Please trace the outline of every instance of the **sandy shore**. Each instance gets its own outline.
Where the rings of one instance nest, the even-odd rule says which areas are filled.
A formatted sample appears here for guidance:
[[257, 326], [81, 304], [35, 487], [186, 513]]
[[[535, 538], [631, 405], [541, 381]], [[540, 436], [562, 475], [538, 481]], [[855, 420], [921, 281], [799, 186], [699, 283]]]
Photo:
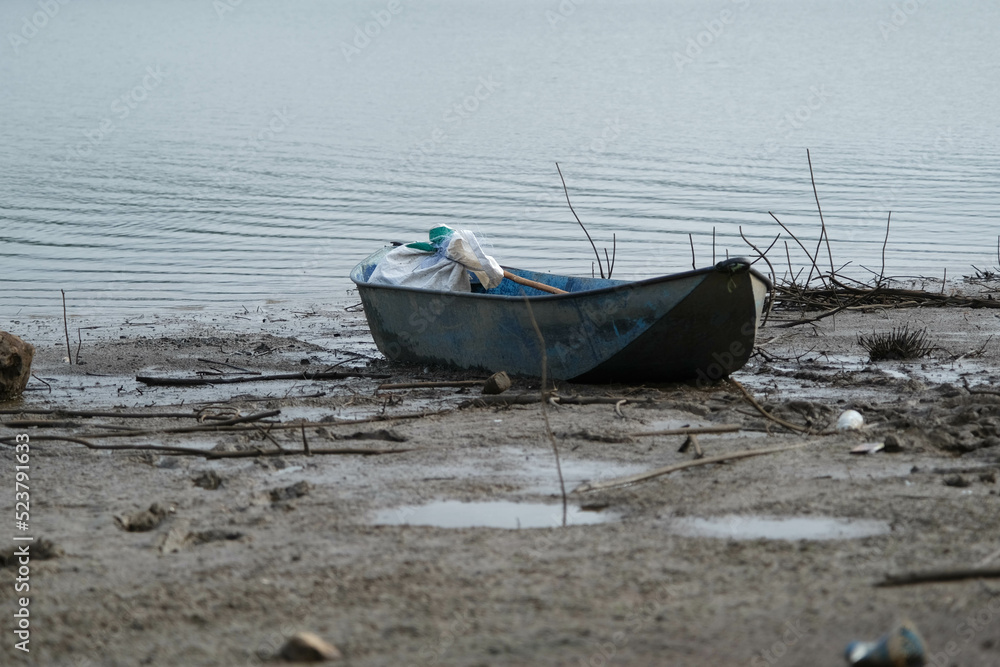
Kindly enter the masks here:
[[[376, 391], [381, 382], [481, 378], [433, 369], [392, 367], [379, 360], [362, 314], [343, 305], [318, 309], [275, 306], [266, 312], [184, 312], [133, 320], [75, 320], [69, 323], [75, 352], [77, 327], [99, 326], [81, 331], [80, 364], [68, 365], [61, 318], [15, 318], [9, 329], [39, 347], [30, 389], [21, 400], [0, 405], [0, 436], [31, 436], [31, 535], [52, 542], [51, 559], [37, 550], [30, 564], [30, 655], [14, 649], [15, 565], [0, 568], [5, 665], [236, 665], [270, 663], [287, 635], [307, 629], [338, 645], [349, 665], [842, 665], [847, 642], [877, 637], [903, 616], [913, 620], [939, 665], [1000, 666], [1000, 579], [875, 588], [886, 575], [913, 570], [1000, 565], [1000, 394], [1000, 367], [1000, 310], [954, 308], [840, 313], [813, 326], [762, 329], [760, 353], [736, 377], [775, 415], [818, 432], [829, 430], [844, 409], [858, 410], [867, 422], [862, 431], [817, 435], [793, 433], [764, 418], [731, 386], [559, 386], [564, 395], [628, 398], [618, 414], [610, 403], [555, 406], [549, 412], [569, 488], [689, 460], [694, 453], [677, 451], [685, 437], [634, 434], [683, 426], [738, 425], [739, 431], [698, 437], [706, 456], [801, 442], [807, 446], [776, 454], [686, 469], [645, 483], [569, 496], [572, 524], [563, 528], [555, 464], [538, 405], [460, 407], [480, 394], [474, 387]], [[179, 376], [217, 369], [284, 373], [335, 366], [368, 376], [325, 381], [252, 382], [204, 387], [151, 387], [136, 381], [135, 375]], [[922, 361], [869, 364], [855, 337], [905, 324], [927, 327], [936, 350]], [[515, 521], [511, 528], [420, 526], [425, 505], [441, 501], [487, 504], [471, 512], [476, 523]], [[90, 450], [79, 444], [40, 439], [51, 434], [85, 436], [93, 443], [189, 447], [224, 452], [288, 454], [214, 459], [143, 450]], [[267, 411], [281, 412], [242, 430], [163, 433]], [[0, 446], [5, 478], [0, 507], [13, 511], [14, 451]], [[303, 430], [311, 449], [408, 450], [378, 455], [303, 455]], [[45, 409], [179, 415], [133, 418], [34, 413]], [[894, 434], [903, 451], [851, 455], [859, 444], [881, 442]], [[516, 378], [510, 395], [538, 390], [537, 381]], [[121, 427], [151, 431], [148, 435], [105, 437]], [[130, 532], [123, 527], [145, 520], [150, 530]], [[311, 423], [308, 429], [280, 428], [297, 420]], [[56, 424], [28, 425], [16, 420], [53, 420]]]

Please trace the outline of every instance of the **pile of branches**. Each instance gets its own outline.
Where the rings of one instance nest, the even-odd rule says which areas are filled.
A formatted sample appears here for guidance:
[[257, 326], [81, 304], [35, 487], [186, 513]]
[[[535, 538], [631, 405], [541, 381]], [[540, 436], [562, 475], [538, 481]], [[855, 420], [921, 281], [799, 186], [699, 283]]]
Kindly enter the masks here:
[[[870, 282], [862, 282], [846, 276], [842, 272], [846, 264], [836, 268], [816, 187], [810, 155], [807, 149], [811, 180], [820, 220], [820, 237], [812, 253], [793, 232], [770, 211], [770, 215], [781, 228], [808, 257], [809, 263], [793, 275], [786, 273], [779, 278], [767, 254], [782, 236], [780, 232], [763, 252], [744, 235], [740, 227], [740, 235], [757, 256], [756, 262], [762, 260], [768, 265], [773, 288], [766, 309], [765, 322], [774, 308], [818, 314], [785, 321], [777, 326], [787, 327], [811, 323], [845, 310], [861, 310], [894, 308], [955, 306], [975, 308], [1000, 308], [1000, 301], [987, 294], [986, 298], [944, 293], [944, 280], [940, 292], [931, 292], [921, 289], [907, 289], [889, 286], [897, 280], [885, 277], [885, 251], [888, 241], [891, 218], [891, 210], [887, 217], [885, 237], [882, 248], [882, 269]], [[824, 244], [830, 271], [820, 269]], [[787, 239], [784, 245], [789, 271], [793, 265]], [[998, 263], [1000, 263], [1000, 238], [998, 238]], [[801, 280], [803, 272], [807, 276]]]

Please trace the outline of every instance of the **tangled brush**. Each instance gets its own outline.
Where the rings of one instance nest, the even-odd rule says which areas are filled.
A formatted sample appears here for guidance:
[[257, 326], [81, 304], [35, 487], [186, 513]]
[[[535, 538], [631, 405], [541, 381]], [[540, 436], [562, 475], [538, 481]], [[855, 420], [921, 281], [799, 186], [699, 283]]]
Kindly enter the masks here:
[[895, 328], [889, 333], [873, 333], [869, 336], [858, 334], [858, 343], [868, 352], [870, 361], [901, 360], [922, 358], [928, 355], [934, 347], [928, 343], [926, 328], [913, 331], [909, 331], [907, 326], [900, 328]]

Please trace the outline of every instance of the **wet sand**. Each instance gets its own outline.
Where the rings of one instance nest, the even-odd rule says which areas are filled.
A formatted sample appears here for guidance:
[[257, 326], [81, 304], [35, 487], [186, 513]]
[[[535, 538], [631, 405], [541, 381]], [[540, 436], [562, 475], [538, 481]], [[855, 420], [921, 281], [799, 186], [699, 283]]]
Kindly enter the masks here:
[[[284, 638], [299, 630], [313, 631], [339, 647], [350, 665], [841, 665], [848, 641], [875, 638], [904, 616], [915, 622], [939, 665], [1000, 666], [1000, 579], [875, 588], [886, 575], [913, 570], [1000, 565], [1000, 394], [1000, 373], [1000, 310], [950, 308], [846, 312], [809, 326], [761, 329], [761, 353], [734, 376], [774, 415], [824, 433], [845, 409], [859, 410], [867, 424], [861, 431], [816, 435], [795, 434], [760, 416], [730, 384], [643, 387], [559, 385], [563, 395], [628, 398], [619, 416], [611, 404], [565, 405], [548, 410], [568, 488], [690, 460], [681, 436], [639, 436], [635, 433], [688, 426], [739, 425], [737, 432], [697, 436], [706, 456], [788, 444], [807, 446], [771, 455], [691, 468], [632, 486], [569, 495], [574, 522], [562, 528], [558, 478], [539, 405], [460, 407], [480, 395], [475, 387], [376, 391], [381, 382], [480, 378], [478, 374], [393, 366], [380, 361], [361, 312], [346, 312], [346, 302], [322, 308], [274, 306], [266, 312], [178, 312], [131, 321], [71, 318], [72, 349], [82, 326], [81, 364], [68, 365], [61, 318], [16, 317], [9, 329], [38, 347], [33, 379], [23, 400], [2, 404], [0, 436], [31, 435], [32, 535], [52, 541], [56, 557], [31, 559], [31, 654], [16, 651], [8, 613], [2, 661], [52, 665], [234, 665], [271, 663]], [[217, 362], [267, 374], [348, 367], [376, 377], [150, 388], [135, 375], [189, 375], [212, 368], [234, 370]], [[937, 349], [920, 361], [869, 364], [855, 337], [905, 324], [927, 328]], [[279, 456], [212, 459], [136, 450], [96, 451], [39, 436], [96, 434], [116, 426], [160, 432], [92, 442], [187, 447], [226, 452], [289, 451]], [[481, 523], [514, 521], [512, 528], [421, 526], [426, 505], [438, 502], [491, 503], [468, 513]], [[163, 430], [274, 410], [280, 413], [242, 431], [164, 434]], [[184, 413], [192, 416], [148, 419], [29, 414], [44, 409]], [[279, 426], [303, 419], [310, 449], [410, 450], [374, 455], [304, 455], [301, 429]], [[858, 456], [850, 449], [895, 435], [903, 451]], [[14, 613], [16, 569], [0, 567], [0, 601]], [[13, 451], [0, 448], [8, 483], [0, 507], [13, 510]], [[146, 532], [122, 529], [155, 503]], [[516, 378], [510, 395], [539, 390], [537, 380]], [[61, 421], [51, 426], [11, 426], [12, 419]]]

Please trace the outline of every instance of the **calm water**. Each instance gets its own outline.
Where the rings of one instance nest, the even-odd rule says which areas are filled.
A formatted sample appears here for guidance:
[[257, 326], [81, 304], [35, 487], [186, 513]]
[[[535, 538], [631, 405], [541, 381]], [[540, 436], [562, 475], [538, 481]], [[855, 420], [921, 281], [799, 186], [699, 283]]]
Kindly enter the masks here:
[[[560, 161], [576, 208], [600, 247], [618, 240], [617, 276], [647, 276], [691, 267], [688, 233], [693, 234], [699, 266], [711, 262], [713, 227], [717, 254], [747, 254], [737, 228], [764, 244], [780, 231], [766, 212], [772, 210], [814, 247], [818, 227], [805, 150], [809, 146], [837, 262], [879, 268], [886, 212], [893, 211], [887, 273], [958, 276], [972, 265], [995, 267], [1000, 187], [996, 28], [1000, 25], [1000, 6], [987, 0], [901, 2], [741, 1], [416, 1], [221, 0], [39, 2], [4, 0], [0, 9], [0, 316], [57, 313], [61, 287], [77, 309], [142, 312], [179, 307], [226, 308], [277, 300], [317, 303], [346, 296], [350, 267], [387, 241], [423, 239], [427, 229], [441, 223], [477, 230], [503, 264], [589, 275], [594, 254], [567, 209], [554, 163]], [[773, 251], [779, 272], [785, 269], [784, 249]]]

